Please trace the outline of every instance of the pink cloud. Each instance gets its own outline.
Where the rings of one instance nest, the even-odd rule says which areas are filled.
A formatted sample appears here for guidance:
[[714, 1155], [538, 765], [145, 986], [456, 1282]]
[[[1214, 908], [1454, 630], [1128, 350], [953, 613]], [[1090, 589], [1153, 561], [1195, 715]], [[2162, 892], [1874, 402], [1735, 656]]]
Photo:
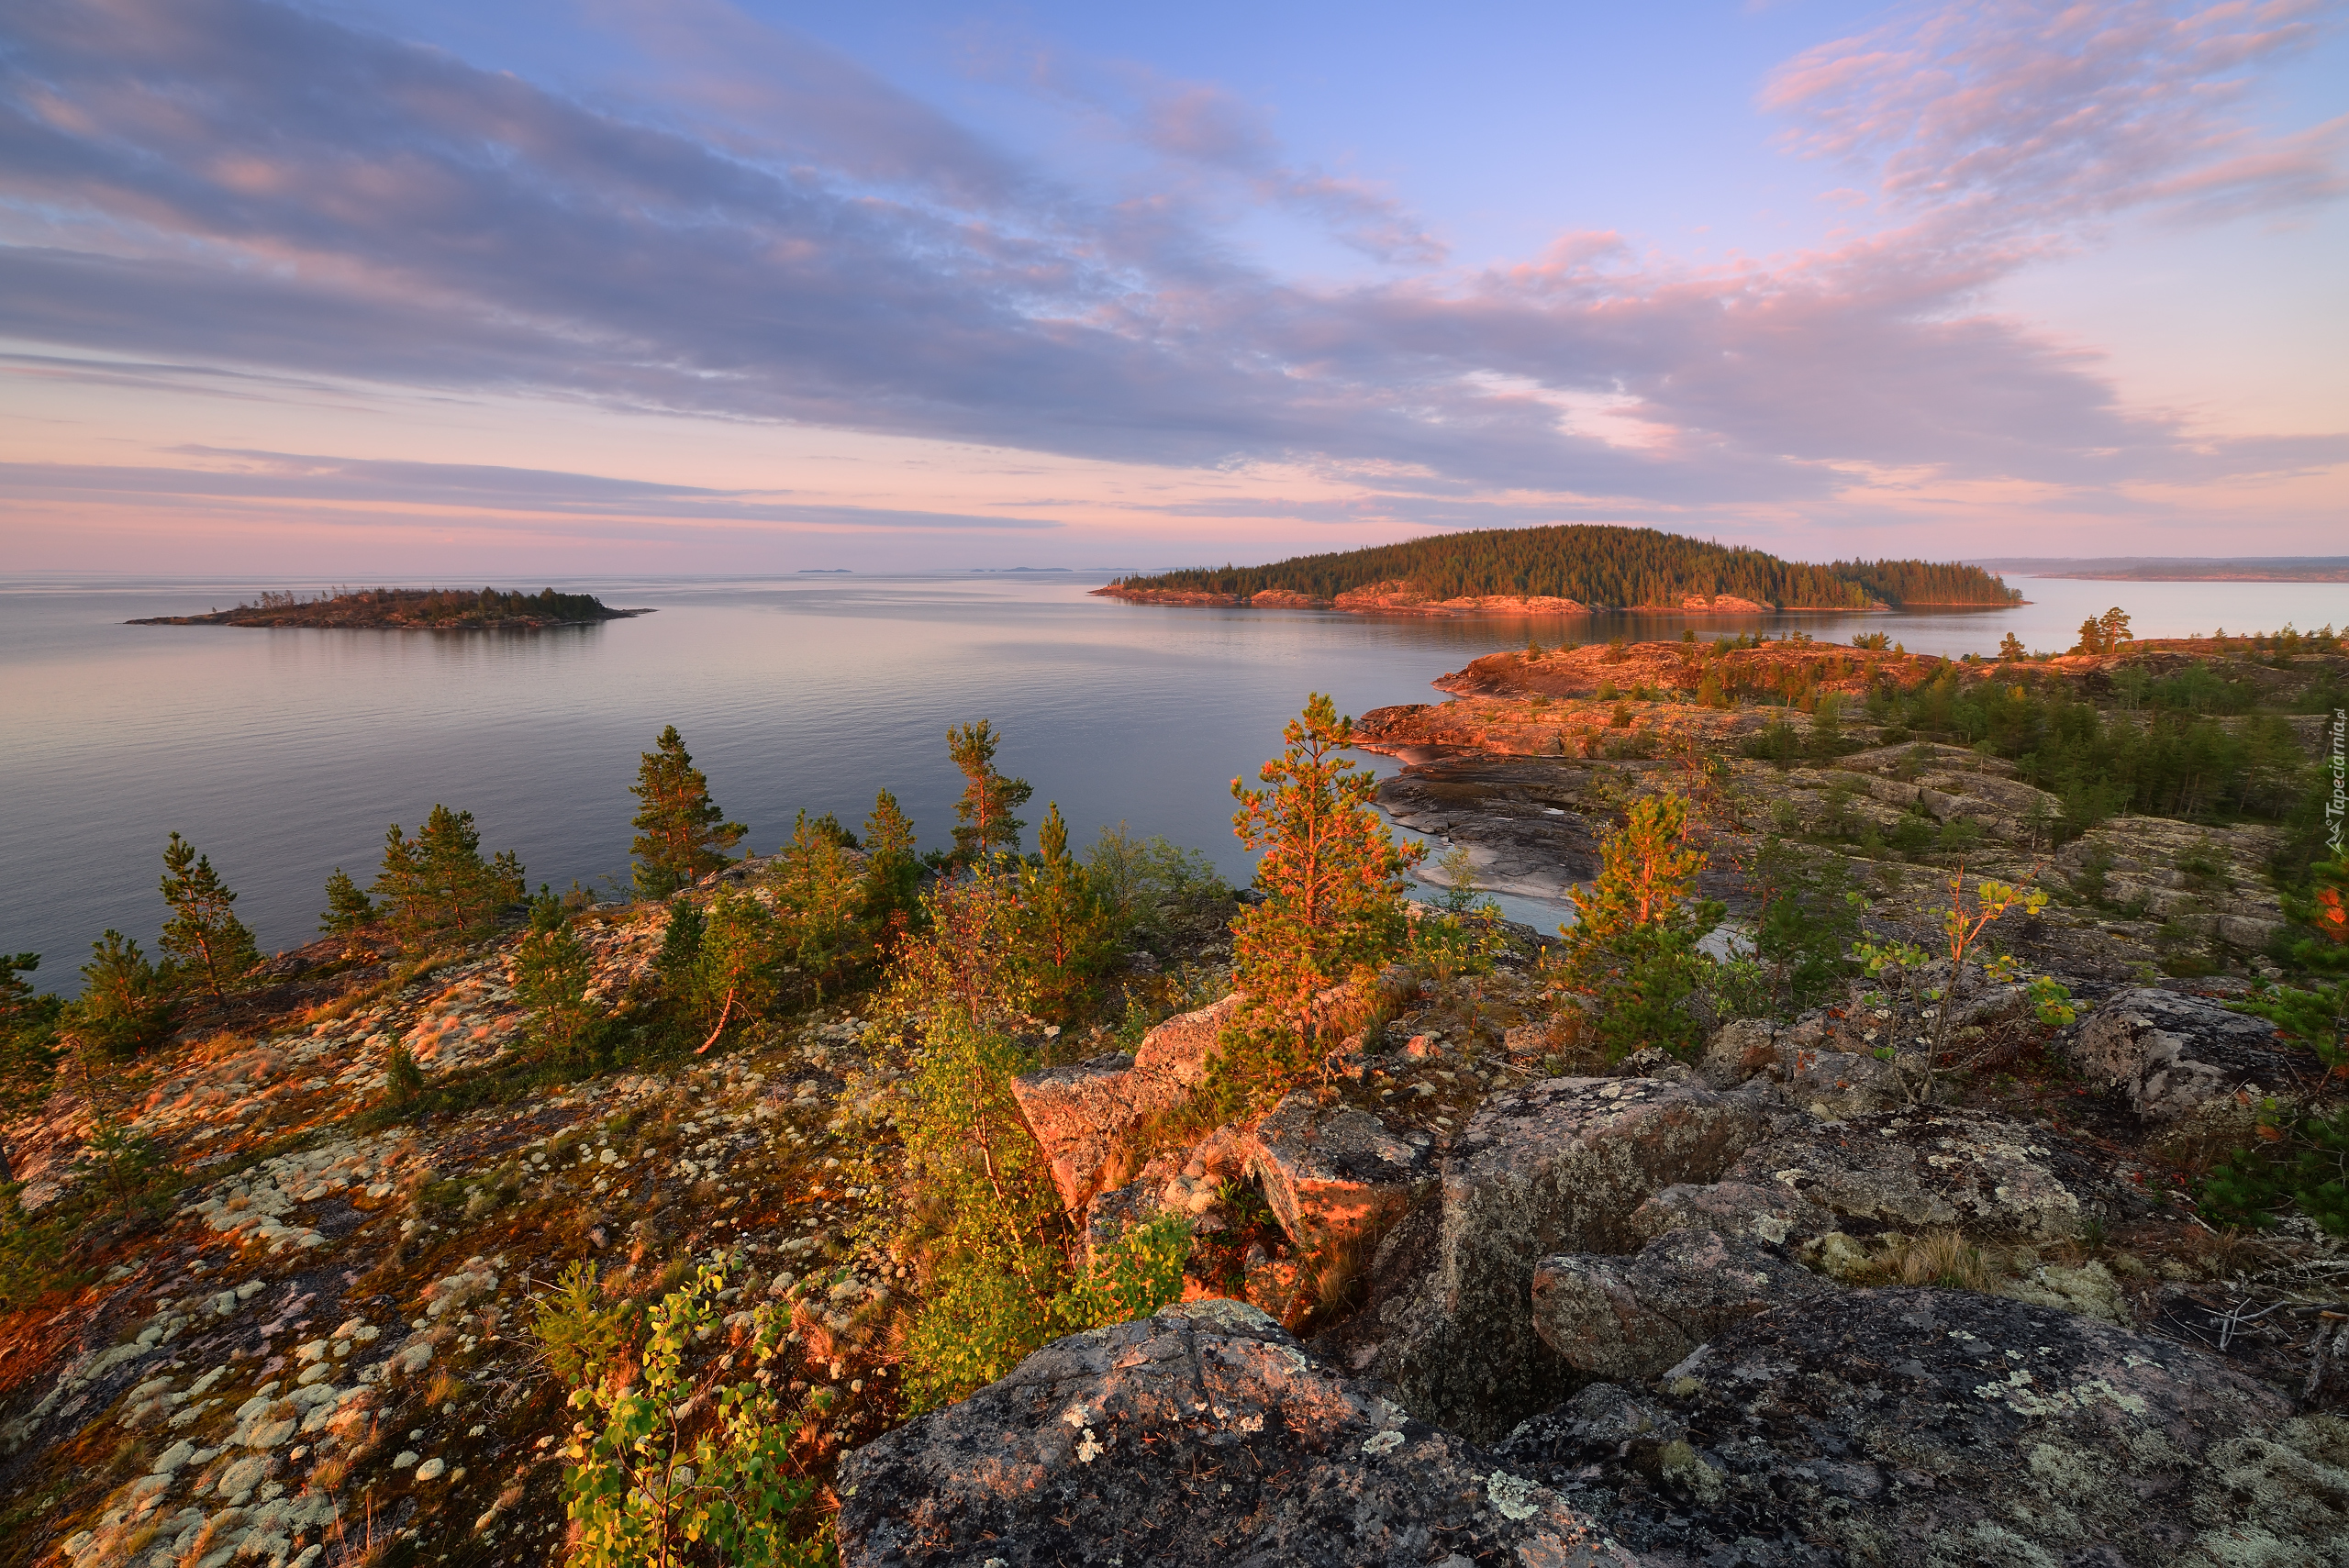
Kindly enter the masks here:
[[2341, 190], [2339, 134], [2266, 138], [2236, 117], [2252, 71], [2313, 44], [2325, 6], [2315, 0], [2231, 1], [2183, 13], [2145, 0], [2057, 6], [1992, 0], [1917, 14], [1865, 35], [1818, 46], [1773, 73], [1759, 97], [1763, 106], [1793, 121], [1785, 139], [1793, 150], [1873, 172], [1886, 202], [1920, 213], [1964, 206], [1976, 231], [2068, 224], [2188, 192], [2196, 207], [2213, 216], [2328, 196]]
[[[1395, 517], [1450, 527], [1520, 495], [1529, 517], [1602, 506], [1634, 517], [1764, 506], [1831, 509], [1856, 473], [1918, 472], [1952, 485], [2027, 484], [2107, 498], [2129, 483], [2204, 484], [2344, 462], [2349, 439], [2204, 440], [2176, 419], [2124, 406], [2099, 357], [1985, 309], [1998, 283], [2132, 206], [2191, 221], [2338, 194], [2342, 123], [2269, 136], [2241, 118], [2243, 74], [2308, 43], [2307, 6], [2234, 6], [2175, 17], [2144, 6], [1951, 8], [1805, 54], [1765, 92], [1801, 151], [1854, 164], [1893, 226], [1798, 254], [1699, 268], [1638, 252], [1614, 231], [1567, 232], [1528, 263], [1448, 274], [1426, 229], [1378, 187], [1290, 161], [1261, 112], [1217, 88], [1144, 76], [1045, 89], [1118, 126], [1157, 161], [1144, 184], [1084, 192], [1012, 160], [838, 57], [710, 12], [724, 61], [677, 44], [677, 67], [722, 87], [699, 118], [596, 106], [458, 59], [260, 0], [24, 0], [0, 24], [0, 328], [101, 378], [144, 374], [256, 395], [287, 382], [538, 395], [729, 419], [774, 420], [1198, 469], [1258, 461], [1354, 475]], [[1311, 214], [1347, 242], [1419, 272], [1339, 287], [1306, 287], [1244, 263], [1216, 224], [1217, 192]], [[369, 473], [371, 484], [422, 484], [406, 469]]]

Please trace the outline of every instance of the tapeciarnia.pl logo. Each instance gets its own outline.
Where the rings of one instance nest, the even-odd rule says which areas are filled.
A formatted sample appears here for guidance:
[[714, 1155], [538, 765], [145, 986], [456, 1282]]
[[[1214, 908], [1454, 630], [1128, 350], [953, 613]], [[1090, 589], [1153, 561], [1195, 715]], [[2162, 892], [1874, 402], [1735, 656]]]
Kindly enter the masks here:
[[2349, 814], [2349, 710], [2335, 708], [2332, 728], [2330, 760], [2332, 777], [2332, 787], [2325, 809], [2328, 842], [2336, 858], [2343, 853], [2345, 818]]

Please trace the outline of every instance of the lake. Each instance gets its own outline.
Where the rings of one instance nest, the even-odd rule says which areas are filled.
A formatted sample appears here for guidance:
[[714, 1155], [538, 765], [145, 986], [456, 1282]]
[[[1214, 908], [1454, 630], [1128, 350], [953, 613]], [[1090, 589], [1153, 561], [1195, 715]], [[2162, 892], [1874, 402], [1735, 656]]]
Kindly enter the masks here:
[[[753, 850], [777, 848], [801, 807], [859, 827], [878, 786], [895, 790], [930, 846], [947, 843], [961, 781], [945, 756], [948, 726], [989, 717], [1005, 735], [997, 766], [1035, 784], [1030, 822], [1056, 799], [1080, 844], [1116, 821], [1206, 851], [1237, 882], [1251, 864], [1230, 831], [1230, 781], [1279, 751], [1279, 730], [1312, 690], [1330, 692], [1344, 712], [1437, 697], [1427, 683], [1483, 652], [1542, 640], [1803, 628], [1825, 640], [1882, 628], [1917, 652], [1992, 651], [2009, 629], [2035, 650], [2068, 648], [2081, 618], [2120, 603], [2143, 636], [2349, 622], [2343, 585], [2017, 581], [2034, 603], [1999, 610], [1553, 622], [1376, 620], [1323, 613], [1135, 606], [1087, 595], [1100, 576], [980, 574], [551, 583], [657, 613], [631, 620], [536, 633], [436, 633], [125, 626], [131, 617], [200, 612], [310, 582], [0, 581], [0, 950], [41, 951], [46, 986], [72, 990], [90, 940], [111, 925], [151, 946], [161, 921], [160, 853], [168, 829], [186, 833], [241, 895], [237, 908], [270, 950], [310, 940], [331, 869], [371, 879], [388, 822], [414, 828], [435, 802], [473, 812], [486, 850], [518, 850], [535, 886], [624, 883], [638, 755], [673, 721]], [[1512, 915], [1555, 921], [1542, 906], [1509, 899]]]

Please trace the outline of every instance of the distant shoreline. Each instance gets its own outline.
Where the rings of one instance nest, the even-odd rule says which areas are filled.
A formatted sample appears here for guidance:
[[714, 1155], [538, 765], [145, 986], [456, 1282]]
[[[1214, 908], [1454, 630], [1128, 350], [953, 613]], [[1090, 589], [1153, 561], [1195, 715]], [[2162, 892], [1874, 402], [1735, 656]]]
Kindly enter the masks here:
[[1973, 562], [1986, 569], [2013, 572], [2046, 580], [2159, 582], [2349, 583], [2349, 557], [2199, 558], [2021, 558]]

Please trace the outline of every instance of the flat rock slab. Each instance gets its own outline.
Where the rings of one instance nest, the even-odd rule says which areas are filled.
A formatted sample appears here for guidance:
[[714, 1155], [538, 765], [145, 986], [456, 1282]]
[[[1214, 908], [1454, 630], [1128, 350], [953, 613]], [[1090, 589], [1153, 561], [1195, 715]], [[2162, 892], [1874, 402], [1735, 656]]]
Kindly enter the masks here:
[[1437, 1162], [1427, 1143], [1413, 1143], [1365, 1109], [1341, 1105], [1321, 1106], [1313, 1091], [1301, 1090], [1286, 1096], [1259, 1125], [1249, 1165], [1283, 1228], [1300, 1247], [1369, 1231], [1402, 1211], [1418, 1187], [1435, 1177]]
[[1776, 1185], [1838, 1216], [1866, 1221], [1868, 1228], [1917, 1231], [1949, 1228], [1980, 1235], [2052, 1240], [2073, 1236], [2093, 1207], [2116, 1218], [2144, 1203], [2140, 1195], [2123, 1193], [2109, 1159], [2098, 1159], [2051, 1129], [1973, 1113], [1952, 1110], [1881, 1113], [1802, 1128], [1754, 1144], [1725, 1176], [1728, 1181], [1765, 1187]]
[[2301, 1075], [2299, 1065], [2267, 1020], [2232, 1012], [2218, 1003], [2150, 987], [2134, 987], [2114, 995], [2082, 1023], [2068, 1050], [2075, 1065], [2092, 1078], [2124, 1088], [2137, 1114], [2153, 1122], [2176, 1122], [2214, 1101], [2231, 1101], [2240, 1091], [2255, 1098], [2293, 1088]]
[[1047, 1564], [1151, 1564], [1153, 1568], [1510, 1566], [1514, 1568], [1593, 1568], [1636, 1563], [1544, 1489], [1502, 1469], [1465, 1441], [1421, 1423], [1312, 1358], [1264, 1313], [1237, 1302], [1197, 1300], [1136, 1322], [1063, 1339], [1030, 1357], [1008, 1377], [962, 1402], [887, 1433], [843, 1460], [838, 1527], [842, 1568], [1041, 1568]]
[[1675, 1228], [1629, 1258], [1575, 1254], [1545, 1257], [1535, 1267], [1531, 1288], [1532, 1322], [1542, 1340], [1578, 1371], [1616, 1381], [1645, 1384], [1740, 1319], [1776, 1306], [1802, 1301], [1836, 1288], [1787, 1259], [1774, 1248], [1703, 1230]]
[[1378, 1348], [1364, 1359], [1416, 1414], [1483, 1441], [1497, 1438], [1517, 1420], [1557, 1403], [1577, 1376], [1534, 1332], [1529, 1304], [1534, 1264], [1542, 1256], [1565, 1252], [1630, 1253], [1649, 1240], [1632, 1218], [1646, 1198], [1671, 1185], [1715, 1181], [1766, 1129], [1776, 1104], [1762, 1091], [1720, 1092], [1646, 1079], [1565, 1078], [1543, 1081], [1488, 1100], [1464, 1130], [1444, 1167], [1434, 1242], [1425, 1280], [1377, 1307]]
[[2180, 1564], [2349, 1564], [2349, 1426], [2336, 1417], [2295, 1417], [2289, 1400], [2207, 1355], [2053, 1309], [1967, 1292], [1907, 1288], [1841, 1292], [1742, 1319], [1675, 1371], [1653, 1395], [1601, 1385], [1517, 1429], [1497, 1451], [1543, 1477], [1645, 1561], [1661, 1565], [1995, 1564], [2015, 1568], [2171, 1568]]

